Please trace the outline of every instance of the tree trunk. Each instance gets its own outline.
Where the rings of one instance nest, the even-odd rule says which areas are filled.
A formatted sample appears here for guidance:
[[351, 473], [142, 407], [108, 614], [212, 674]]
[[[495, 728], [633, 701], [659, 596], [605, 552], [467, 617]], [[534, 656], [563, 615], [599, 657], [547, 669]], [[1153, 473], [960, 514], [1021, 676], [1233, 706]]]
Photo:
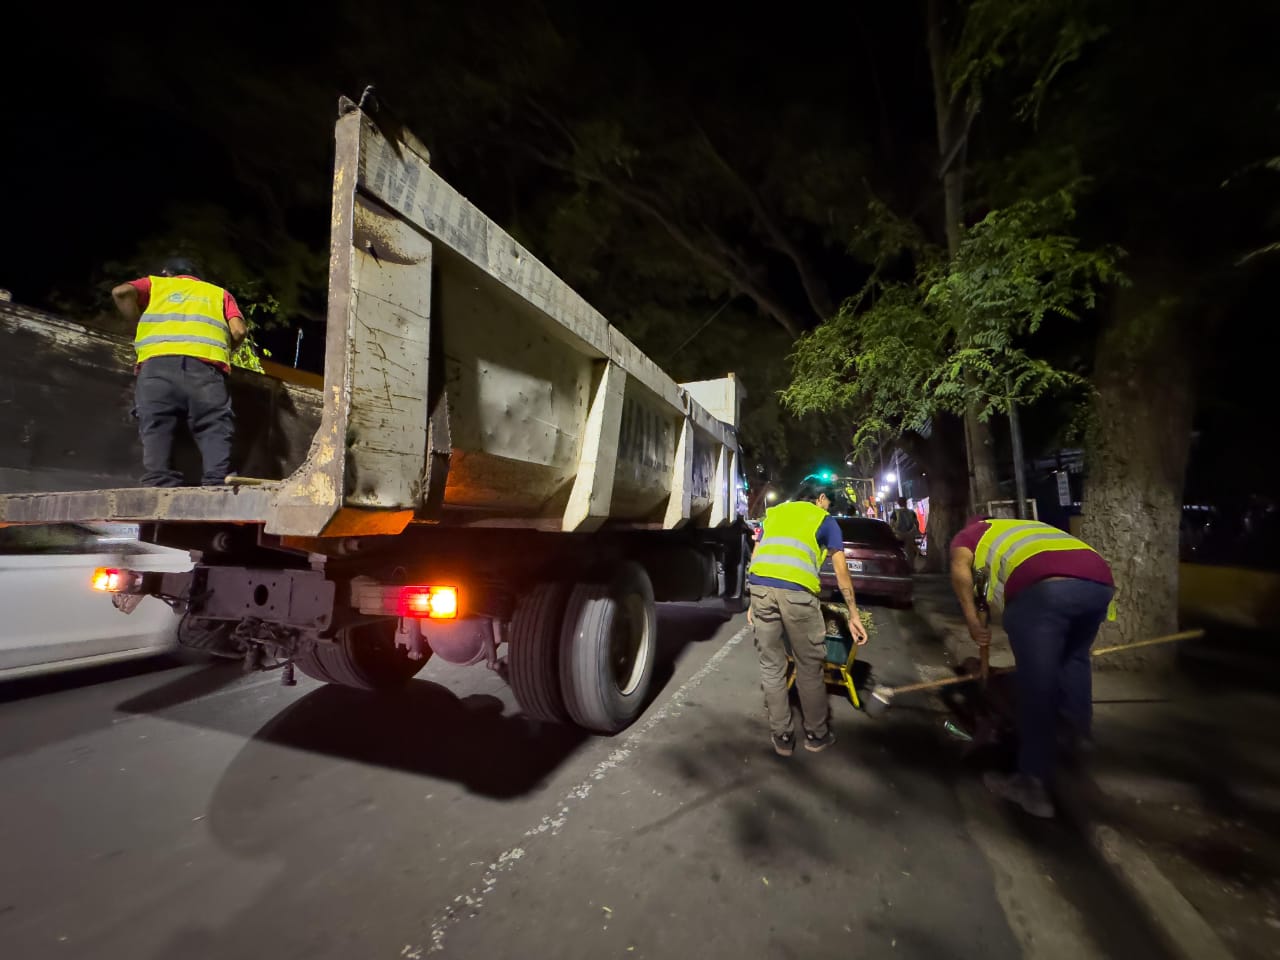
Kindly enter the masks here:
[[[1118, 620], [1103, 627], [1099, 643], [1126, 643], [1176, 631], [1180, 517], [1194, 406], [1193, 340], [1185, 322], [1186, 307], [1165, 283], [1141, 281], [1117, 295], [1109, 322], [1098, 343], [1094, 377], [1096, 390], [1095, 413], [1086, 454], [1086, 485], [1082, 537], [1110, 563], [1117, 585]], [[1154, 646], [1098, 662], [1112, 667], [1166, 666], [1172, 662], [1170, 648]]]
[[[949, 257], [955, 259], [960, 245], [964, 223], [963, 194], [968, 131], [963, 105], [950, 88], [947, 68], [949, 53], [943, 27], [944, 14], [941, 0], [927, 0], [927, 43], [930, 59], [940, 166], [939, 173], [944, 193], [944, 227]], [[971, 404], [964, 415], [964, 435], [968, 474], [968, 506], [975, 509], [999, 496], [998, 477], [990, 426], [979, 419], [976, 406]]]
[[940, 415], [934, 418], [931, 436], [923, 446], [921, 460], [928, 466], [929, 512], [926, 531], [927, 539], [926, 573], [944, 573], [949, 567], [949, 553], [950, 541], [961, 528], [967, 512], [968, 493], [965, 474], [960, 468], [964, 437], [962, 419], [948, 415]]
[[999, 487], [992, 432], [989, 424], [978, 419], [976, 408], [970, 406], [964, 417], [967, 435], [970, 473], [969, 493], [971, 499], [970, 508], [984, 512], [987, 502], [999, 499]]

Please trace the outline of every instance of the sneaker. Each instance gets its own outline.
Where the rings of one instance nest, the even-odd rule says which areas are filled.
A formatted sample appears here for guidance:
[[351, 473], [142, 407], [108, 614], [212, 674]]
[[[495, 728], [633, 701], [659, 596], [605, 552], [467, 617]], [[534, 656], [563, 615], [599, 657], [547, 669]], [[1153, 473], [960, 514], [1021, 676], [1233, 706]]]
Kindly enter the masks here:
[[821, 737], [816, 737], [811, 734], [806, 734], [805, 743], [804, 742], [805, 749], [811, 752], [820, 752], [834, 744], [836, 741], [836, 736], [833, 729], [829, 727], [827, 733]]
[[788, 757], [794, 753], [795, 739], [794, 734], [780, 735], [772, 735], [772, 741], [774, 750], [779, 756]]
[[1040, 818], [1049, 819], [1055, 817], [1055, 809], [1043, 784], [1039, 779], [1021, 774], [1004, 774], [988, 771], [983, 778], [986, 787], [993, 793], [1020, 806], [1027, 814]]

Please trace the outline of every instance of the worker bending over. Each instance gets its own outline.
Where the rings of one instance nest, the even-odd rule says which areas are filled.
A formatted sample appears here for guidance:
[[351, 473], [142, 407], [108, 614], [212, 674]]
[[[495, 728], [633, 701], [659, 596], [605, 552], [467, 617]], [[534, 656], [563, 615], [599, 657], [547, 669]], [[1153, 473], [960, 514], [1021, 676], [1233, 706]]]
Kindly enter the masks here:
[[990, 646], [991, 628], [979, 614], [975, 594], [975, 573], [989, 608], [1003, 610], [1003, 622], [1016, 660], [1018, 755], [1016, 774], [986, 774], [987, 787], [1037, 817], [1053, 817], [1054, 809], [1046, 788], [1055, 763], [1058, 720], [1065, 719], [1071, 737], [1078, 745], [1089, 741], [1092, 718], [1092, 679], [1090, 649], [1104, 620], [1113, 617], [1114, 580], [1107, 562], [1087, 544], [1055, 527], [1038, 521], [973, 517], [951, 543], [951, 581], [973, 640], [980, 648]]

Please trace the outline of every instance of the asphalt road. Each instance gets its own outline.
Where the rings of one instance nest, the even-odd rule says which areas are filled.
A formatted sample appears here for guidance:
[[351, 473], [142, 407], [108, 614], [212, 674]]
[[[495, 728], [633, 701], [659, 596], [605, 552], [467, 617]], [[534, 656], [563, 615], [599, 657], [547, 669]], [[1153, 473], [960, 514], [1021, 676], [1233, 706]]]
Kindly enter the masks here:
[[[642, 720], [612, 740], [523, 720], [499, 678], [485, 670], [432, 663], [403, 695], [382, 699], [305, 680], [283, 689], [274, 675], [242, 676], [235, 665], [180, 664], [167, 660], [0, 686], [0, 957], [152, 960], [252, 957], [363, 960], [425, 957], [510, 958], [858, 957], [964, 958], [1160, 956], [1122, 897], [1065, 826], [1027, 820], [992, 803], [941, 729], [942, 715], [926, 700], [903, 704], [875, 723], [833, 698], [839, 744], [821, 755], [772, 756], [762, 716], [754, 655], [744, 621], [705, 608], [672, 606], [661, 609], [660, 691]], [[939, 655], [911, 613], [876, 608], [874, 646], [865, 652], [880, 678], [897, 681], [930, 674]]]

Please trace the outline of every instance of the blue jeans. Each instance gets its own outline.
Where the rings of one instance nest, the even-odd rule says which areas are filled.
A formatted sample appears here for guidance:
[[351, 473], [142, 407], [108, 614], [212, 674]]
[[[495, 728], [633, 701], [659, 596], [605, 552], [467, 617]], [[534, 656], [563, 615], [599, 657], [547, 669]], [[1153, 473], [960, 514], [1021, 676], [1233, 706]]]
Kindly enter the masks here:
[[1090, 650], [1115, 591], [1112, 587], [1087, 580], [1064, 578], [1041, 581], [1020, 591], [1004, 611], [1003, 622], [1015, 656], [1018, 707], [1019, 771], [1044, 780], [1051, 774], [1055, 760], [1057, 722], [1061, 715], [1076, 735], [1088, 736], [1092, 718], [1092, 674]]

